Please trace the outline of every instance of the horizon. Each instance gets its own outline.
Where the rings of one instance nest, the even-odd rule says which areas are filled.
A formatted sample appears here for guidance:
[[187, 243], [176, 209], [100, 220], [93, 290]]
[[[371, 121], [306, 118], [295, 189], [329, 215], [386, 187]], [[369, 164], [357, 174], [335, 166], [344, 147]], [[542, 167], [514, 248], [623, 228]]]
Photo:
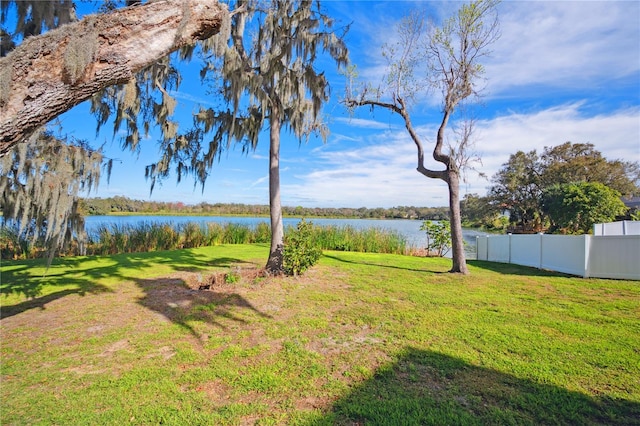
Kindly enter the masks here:
[[[116, 195], [115, 196], [103, 197], [79, 197], [84, 200], [91, 199], [96, 199], [105, 200], [110, 198], [121, 197], [127, 198], [128, 200], [138, 202], [149, 202], [156, 203], [177, 204], [181, 203], [185, 206], [196, 206], [200, 204], [207, 204], [212, 206], [219, 205], [243, 205], [253, 207], [263, 207], [268, 208], [270, 204], [258, 204], [236, 203], [231, 202], [229, 203], [221, 202], [211, 203], [206, 201], [202, 201], [195, 203], [191, 203], [173, 200], [164, 201], [152, 200], [134, 199], [122, 196]], [[387, 210], [397, 208], [431, 209], [449, 209], [449, 206], [429, 206], [407, 205], [399, 205], [388, 207], [383, 207], [379, 206], [369, 207], [361, 206], [357, 207], [343, 206], [333, 207], [311, 206], [288, 205], [282, 204], [282, 208], [294, 208], [302, 207], [308, 209], [337, 209], [335, 210], [346, 209], [356, 210], [364, 208], [368, 210], [383, 209]], [[130, 212], [134, 214], [138, 212]]]
[[[640, 2], [517, 2], [505, 1], [498, 6], [502, 37], [491, 48], [493, 54], [485, 63], [486, 88], [482, 106], [474, 110], [478, 118], [476, 151], [482, 161], [475, 168], [490, 179], [516, 151], [538, 151], [567, 142], [592, 144], [608, 160], [638, 161], [640, 157]], [[389, 208], [401, 206], [448, 207], [447, 185], [442, 181], [427, 179], [415, 170], [416, 150], [399, 117], [378, 109], [371, 113], [368, 108], [359, 108], [352, 117], [339, 103], [345, 78], [323, 57], [317, 64], [325, 71], [331, 85], [331, 99], [324, 107], [330, 132], [326, 144], [316, 138], [301, 144], [283, 130], [281, 144], [281, 205], [326, 208]], [[155, 129], [142, 141], [139, 154], [122, 151], [109, 123], [96, 136], [95, 123], [86, 101], [58, 118], [66, 135], [90, 141], [93, 148], [104, 145], [106, 157], [115, 158], [110, 183], [104, 175], [97, 190], [82, 196], [95, 199], [120, 196], [143, 201], [224, 204], [268, 205], [268, 139], [268, 129], [263, 130], [257, 149], [244, 155], [238, 145], [224, 154], [214, 165], [203, 190], [188, 177], [177, 185], [173, 174], [149, 194], [149, 182], [144, 179], [144, 166], [156, 160], [158, 133]], [[352, 63], [357, 65], [361, 78], [376, 85], [380, 80], [384, 63], [379, 49], [383, 43], [393, 41], [394, 32], [379, 29], [390, 29], [414, 7], [424, 8], [437, 24], [457, 9], [461, 3], [435, 2], [326, 1], [322, 3], [323, 11], [336, 20], [336, 28], [352, 23], [346, 37]], [[206, 95], [207, 88], [199, 81], [200, 60], [180, 64], [184, 80], [178, 91], [172, 93], [178, 101], [174, 118], [186, 127], [198, 107], [215, 105], [216, 99]], [[420, 99], [413, 109], [412, 119], [425, 143], [426, 154], [430, 158], [436, 128], [441, 118], [438, 94]], [[460, 187], [460, 200], [467, 194], [485, 195], [491, 182], [471, 170]], [[88, 12], [91, 6], [83, 3], [78, 8], [79, 18]], [[441, 169], [435, 162], [426, 166]]]

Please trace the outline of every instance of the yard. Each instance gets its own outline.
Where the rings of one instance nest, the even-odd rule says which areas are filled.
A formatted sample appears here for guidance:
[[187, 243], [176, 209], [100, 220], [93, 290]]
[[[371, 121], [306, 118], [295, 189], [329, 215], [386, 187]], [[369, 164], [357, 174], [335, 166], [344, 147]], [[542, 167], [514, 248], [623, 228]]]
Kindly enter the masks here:
[[269, 253], [266, 245], [227, 245], [186, 250], [109, 256], [56, 259], [47, 272], [42, 261], [3, 262], [1, 269], [1, 424], [175, 424], [298, 424], [302, 425], [361, 424], [640, 424], [640, 282], [576, 278], [519, 266], [470, 261], [471, 276], [448, 275], [449, 260], [392, 255], [325, 251], [320, 263], [301, 277], [271, 278], [257, 273]]

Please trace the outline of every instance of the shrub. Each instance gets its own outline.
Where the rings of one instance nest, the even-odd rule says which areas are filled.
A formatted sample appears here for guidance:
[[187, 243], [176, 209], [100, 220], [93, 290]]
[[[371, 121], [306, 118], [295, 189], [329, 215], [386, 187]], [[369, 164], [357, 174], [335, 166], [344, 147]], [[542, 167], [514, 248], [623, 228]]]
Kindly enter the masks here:
[[240, 276], [239, 272], [233, 271], [233, 270], [229, 272], [224, 274], [224, 282], [227, 284], [234, 284], [240, 281], [241, 276]]
[[0, 239], [1, 253], [0, 258], [5, 259], [27, 259], [31, 254], [31, 242], [18, 232], [18, 225], [10, 226], [3, 225], [0, 229]]
[[322, 254], [322, 250], [319, 245], [314, 239], [314, 231], [312, 222], [306, 222], [303, 218], [295, 229], [289, 228], [284, 242], [283, 259], [284, 270], [286, 274], [296, 276], [303, 273], [310, 267], [317, 263]]
[[451, 230], [449, 221], [433, 221], [427, 220], [421, 225], [420, 230], [426, 231], [427, 237], [427, 244], [426, 249], [429, 255], [435, 255], [442, 258], [449, 250], [451, 246]]

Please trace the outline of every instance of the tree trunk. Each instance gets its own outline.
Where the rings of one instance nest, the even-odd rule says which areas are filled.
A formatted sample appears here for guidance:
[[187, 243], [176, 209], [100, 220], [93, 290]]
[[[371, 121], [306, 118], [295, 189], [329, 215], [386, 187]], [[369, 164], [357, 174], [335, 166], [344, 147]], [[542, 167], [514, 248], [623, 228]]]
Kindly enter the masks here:
[[222, 23], [229, 18], [227, 7], [214, 0], [168, 0], [150, 2], [144, 5], [122, 9], [108, 14], [88, 16], [79, 22], [68, 24], [39, 36], [30, 37], [7, 56], [0, 59], [0, 156], [5, 155], [13, 145], [26, 139], [33, 131], [106, 87], [127, 82], [139, 71], [175, 50], [212, 36], [219, 32]]
[[280, 145], [280, 130], [281, 124], [279, 115], [280, 113], [278, 107], [273, 107], [271, 111], [270, 126], [270, 150], [269, 173], [269, 193], [271, 232], [271, 239], [270, 252], [266, 267], [267, 271], [272, 274], [280, 274], [284, 272], [283, 263], [284, 231], [283, 227], [280, 191], [279, 157]]
[[455, 273], [468, 274], [469, 272], [467, 267], [464, 246], [464, 242], [461, 223], [461, 215], [459, 197], [459, 177], [457, 173], [453, 171], [449, 171], [447, 181], [449, 192], [450, 221], [452, 245], [452, 259], [453, 263], [450, 272]]

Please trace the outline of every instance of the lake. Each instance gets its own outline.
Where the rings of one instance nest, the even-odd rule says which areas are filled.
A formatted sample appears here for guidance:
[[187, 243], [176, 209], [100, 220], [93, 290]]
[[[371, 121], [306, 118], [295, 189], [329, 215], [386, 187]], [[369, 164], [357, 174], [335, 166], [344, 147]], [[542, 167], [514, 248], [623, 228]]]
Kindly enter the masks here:
[[[87, 232], [92, 233], [101, 225], [109, 225], [113, 224], [124, 225], [135, 225], [142, 222], [154, 222], [180, 224], [189, 222], [202, 223], [233, 223], [247, 225], [252, 227], [261, 222], [269, 223], [269, 217], [217, 216], [177, 216], [155, 215], [128, 216], [89, 216], [85, 218]], [[307, 218], [306, 220], [321, 226], [351, 226], [356, 229], [377, 228], [395, 231], [405, 236], [409, 245], [416, 247], [423, 247], [426, 243], [426, 235], [424, 231], [420, 231], [422, 220], [394, 219], [343, 219]], [[475, 257], [476, 237], [488, 234], [474, 229], [463, 229], [463, 236], [467, 245], [467, 253]], [[300, 218], [283, 218], [284, 227], [294, 226], [299, 222]]]

